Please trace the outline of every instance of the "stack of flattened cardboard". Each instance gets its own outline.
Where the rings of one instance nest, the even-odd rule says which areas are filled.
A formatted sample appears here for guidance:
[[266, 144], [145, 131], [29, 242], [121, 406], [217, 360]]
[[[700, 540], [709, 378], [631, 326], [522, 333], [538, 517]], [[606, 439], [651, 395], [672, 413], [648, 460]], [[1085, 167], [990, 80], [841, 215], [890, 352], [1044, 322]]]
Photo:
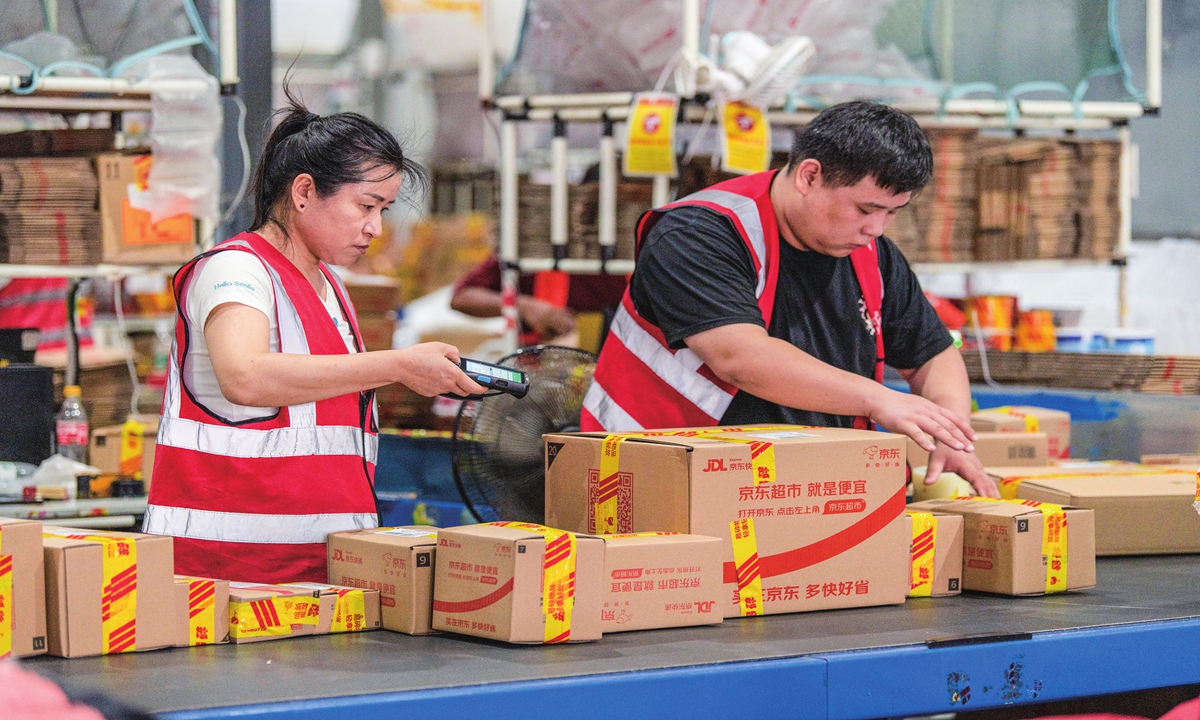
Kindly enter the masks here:
[[[599, 183], [587, 183], [571, 189], [569, 257], [600, 258], [599, 235]], [[652, 187], [649, 183], [629, 180], [618, 184], [616, 191], [616, 235], [615, 258], [634, 260], [635, 235], [636, 227], [641, 215], [651, 208]]]
[[98, 182], [91, 160], [84, 158], [20, 158], [0, 160], [0, 262], [30, 264], [71, 265], [94, 264], [102, 258], [100, 216], [97, 208]]
[[[1166, 394], [1200, 394], [1200, 358], [1172, 356], [1150, 356], [1123, 354], [1077, 353], [1035, 353], [1012, 351], [988, 353], [989, 376], [998, 382], [1049, 387], [1101, 390], [1131, 390], [1145, 393]], [[964, 350], [962, 354], [972, 382], [984, 382], [982, 360], [977, 350]]]
[[[108, 348], [91, 347], [81, 349], [79, 383], [82, 389], [82, 402], [92, 427], [123, 425], [129, 414], [133, 387], [123, 354], [119, 351]], [[55, 368], [54, 381], [56, 403], [62, 403], [65, 381], [65, 351], [52, 351], [38, 354], [37, 363]]]
[[908, 206], [897, 213], [894, 223], [888, 230], [888, 236], [894, 239], [911, 262], [950, 262], [971, 260], [977, 221], [976, 182], [973, 160], [978, 134], [974, 129], [932, 128], [927, 131], [933, 154], [934, 170], [930, 184], [914, 195]]

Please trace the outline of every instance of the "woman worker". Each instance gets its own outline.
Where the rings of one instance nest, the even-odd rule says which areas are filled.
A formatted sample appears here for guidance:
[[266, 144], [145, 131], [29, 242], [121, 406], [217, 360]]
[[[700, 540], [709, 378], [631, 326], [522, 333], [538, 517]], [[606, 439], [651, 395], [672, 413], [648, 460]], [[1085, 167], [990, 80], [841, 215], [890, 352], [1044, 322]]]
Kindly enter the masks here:
[[459, 369], [456, 347], [431, 342], [402, 350], [365, 352], [346, 289], [328, 265], [349, 265], [365, 252], [371, 239], [381, 233], [381, 215], [393, 204], [405, 180], [421, 180], [422, 173], [388, 131], [363, 116], [347, 112], [324, 117], [310, 113], [289, 95], [291, 104], [267, 141], [254, 178], [255, 228], [224, 242], [185, 265], [174, 277], [178, 314], [144, 531], [174, 537], [176, 573], [250, 582], [326, 581], [326, 537], [328, 533], [377, 526], [373, 481], [377, 444], [373, 388], [398, 381], [424, 396], [485, 392]]

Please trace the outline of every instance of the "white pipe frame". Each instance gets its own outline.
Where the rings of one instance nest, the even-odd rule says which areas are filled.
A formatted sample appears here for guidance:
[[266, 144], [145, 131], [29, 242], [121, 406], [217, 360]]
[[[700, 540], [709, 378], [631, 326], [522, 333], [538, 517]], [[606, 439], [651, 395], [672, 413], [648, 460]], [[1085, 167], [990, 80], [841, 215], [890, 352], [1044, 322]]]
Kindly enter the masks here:
[[550, 239], [556, 261], [566, 257], [568, 238], [568, 140], [566, 134], [566, 123], [557, 117], [554, 121], [554, 136], [551, 141], [551, 169], [552, 173], [551, 196]]
[[1147, 0], [1146, 11], [1146, 100], [1148, 107], [1155, 109], [1161, 108], [1162, 104], [1162, 0]]
[[220, 0], [218, 7], [219, 19], [220, 82], [222, 86], [233, 86], [239, 83], [238, 65], [237, 30], [237, 9], [236, 0]]
[[611, 259], [616, 240], [617, 168], [616, 159], [616, 143], [612, 119], [604, 118], [604, 125], [599, 147], [600, 152], [598, 210], [598, 242], [601, 248], [603, 258], [606, 262]]
[[501, 123], [500, 142], [500, 176], [501, 183], [499, 255], [502, 272], [502, 315], [506, 321], [505, 341], [509, 351], [515, 351], [519, 344], [519, 321], [517, 305], [517, 296], [519, 288], [519, 272], [514, 268], [519, 259], [518, 238], [518, 194], [516, 121], [506, 119]]

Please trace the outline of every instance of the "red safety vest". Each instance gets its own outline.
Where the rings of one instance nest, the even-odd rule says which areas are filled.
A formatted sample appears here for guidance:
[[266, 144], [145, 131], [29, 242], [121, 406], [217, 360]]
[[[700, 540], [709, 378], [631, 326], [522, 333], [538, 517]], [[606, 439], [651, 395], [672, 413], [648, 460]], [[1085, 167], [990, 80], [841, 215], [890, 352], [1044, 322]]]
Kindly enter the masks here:
[[[63, 349], [66, 344], [68, 281], [63, 278], [14, 278], [0, 289], [0, 328], [39, 328], [39, 350]], [[77, 323], [77, 337], [81, 347], [92, 346], [92, 340], [90, 333], [91, 316], [81, 315]]]
[[[660, 329], [639, 315], [627, 289], [603, 348], [581, 413], [581, 430], [619, 432], [646, 429], [717, 426], [739, 389], [722, 380], [689, 349], [672, 350]], [[757, 275], [756, 295], [766, 327], [770, 326], [779, 269], [779, 234], [769, 192], [775, 170], [722, 182], [643, 215], [636, 232], [639, 248], [655, 223], [669, 210], [683, 206], [700, 206], [718, 212], [730, 219], [749, 250]], [[883, 285], [875, 242], [850, 254], [868, 314], [874, 324], [877, 354], [874, 371], [875, 381], [883, 382], [884, 353], [881, 320]], [[855, 427], [869, 428], [868, 420], [859, 417]]]
[[[248, 252], [262, 261], [272, 279], [281, 353], [346, 355], [347, 349], [324, 305], [302, 273], [274, 247], [258, 235], [245, 232], [185, 265], [174, 278], [178, 317], [155, 456], [153, 478], [144, 525], [144, 532], [175, 536], [175, 571], [181, 574], [253, 582], [327, 581], [326, 537], [329, 533], [378, 526], [372, 483], [377, 449], [377, 429], [373, 393], [354, 393], [282, 408], [273, 417], [237, 422], [226, 421], [198, 404], [187, 387], [189, 373], [187, 293], [198, 260], [218, 252]], [[353, 307], [338, 276], [322, 265], [322, 271], [351, 324], [358, 347], [363, 347]]]

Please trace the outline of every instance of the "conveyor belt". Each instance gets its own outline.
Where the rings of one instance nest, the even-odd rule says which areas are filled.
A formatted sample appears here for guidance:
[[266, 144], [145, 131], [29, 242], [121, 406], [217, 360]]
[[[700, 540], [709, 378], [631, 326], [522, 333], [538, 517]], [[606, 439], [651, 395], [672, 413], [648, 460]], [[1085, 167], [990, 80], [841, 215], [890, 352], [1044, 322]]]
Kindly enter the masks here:
[[[550, 699], [608, 697], [609, 710], [626, 708], [610, 717], [684, 715], [691, 717], [723, 716], [721, 678], [742, 683], [761, 705], [755, 719], [771, 716], [772, 703], [807, 696], [803, 712], [792, 706], [789, 716], [876, 717], [887, 714], [973, 708], [1200, 681], [1200, 556], [1100, 559], [1095, 589], [1050, 597], [1010, 598], [969, 593], [953, 598], [912, 600], [899, 606], [728, 620], [721, 626], [607, 635], [601, 642], [566, 646], [511, 646], [459, 636], [415, 637], [379, 632], [80, 659], [37, 658], [28, 663], [33, 670], [76, 684], [94, 687], [155, 712], [286, 703], [261, 710], [263, 717], [329, 717], [329, 711], [355, 709], [355, 719], [390, 717], [401, 707], [427, 712], [463, 708], [467, 698], [512, 710]], [[992, 633], [1034, 634], [1000, 643], [927, 645], [930, 640]], [[717, 699], [672, 697], [686, 712], [670, 713], [664, 693], [690, 691], [715, 693]], [[1065, 651], [1083, 677], [1056, 677], [1055, 658]], [[838, 683], [870, 682], [848, 698], [834, 697]], [[954, 691], [954, 683], [974, 688], [966, 705]], [[221, 712], [196, 712], [178, 717], [219, 717]], [[597, 710], [581, 708], [581, 716], [606, 715]], [[1137, 670], [1122, 670], [1125, 662], [1140, 663]], [[640, 678], [653, 681], [644, 687], [629, 684]], [[996, 664], [996, 680], [983, 676]]]

